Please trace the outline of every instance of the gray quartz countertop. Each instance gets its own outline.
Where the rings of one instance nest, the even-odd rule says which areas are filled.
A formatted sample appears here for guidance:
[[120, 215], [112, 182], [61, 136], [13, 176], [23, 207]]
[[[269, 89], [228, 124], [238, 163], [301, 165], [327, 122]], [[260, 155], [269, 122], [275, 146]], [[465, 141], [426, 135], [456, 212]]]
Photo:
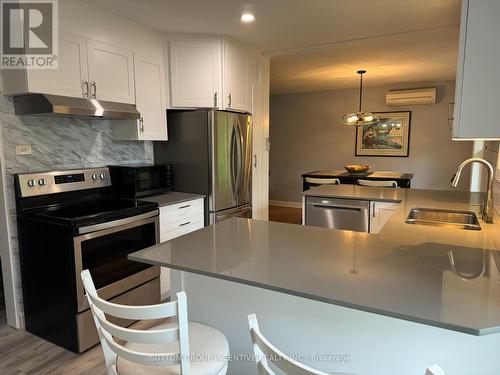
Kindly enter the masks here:
[[150, 202], [154, 202], [158, 203], [159, 207], [162, 207], [170, 205], [184, 202], [205, 197], [204, 195], [198, 194], [179, 192], [169, 192], [162, 194], [158, 195], [139, 199], [141, 200]]
[[[347, 184], [341, 184], [339, 185], [323, 185], [314, 187], [301, 193], [304, 196], [314, 196], [334, 198], [363, 200], [380, 201], [396, 202], [412, 200], [428, 204], [432, 202], [441, 204], [447, 206], [451, 204], [453, 207], [468, 204], [477, 206], [481, 204], [484, 194], [477, 192], [468, 192], [453, 190], [438, 190], [406, 189], [382, 188], [369, 187]], [[441, 206], [438, 208], [447, 208]]]
[[468, 209], [477, 204], [482, 195], [453, 191], [358, 188], [350, 187], [351, 193], [344, 189], [329, 192], [330, 196], [350, 198], [400, 201], [399, 206], [379, 234], [372, 234], [236, 218], [228, 220], [130, 255], [130, 259], [265, 288], [316, 300], [475, 335], [482, 335], [500, 332], [500, 218], [496, 217], [496, 224], [481, 223], [482, 231], [471, 231], [448, 228], [405, 224], [405, 218], [412, 207], [430, 207], [456, 209]]

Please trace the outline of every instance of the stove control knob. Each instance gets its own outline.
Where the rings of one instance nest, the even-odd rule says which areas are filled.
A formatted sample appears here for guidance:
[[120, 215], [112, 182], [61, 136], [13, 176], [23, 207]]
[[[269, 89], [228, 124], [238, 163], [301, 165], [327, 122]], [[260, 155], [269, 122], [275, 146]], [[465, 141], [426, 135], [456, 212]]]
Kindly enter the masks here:
[[101, 173], [100, 175], [100, 179], [103, 180], [106, 178], [106, 174], [105, 173]]
[[33, 179], [27, 181], [27, 185], [30, 187], [34, 187], [36, 185], [36, 181]]
[[42, 178], [38, 180], [38, 184], [41, 186], [45, 186], [46, 184], [46, 179]]
[[93, 174], [92, 177], [93, 180], [97, 180], [98, 179], [98, 175], [97, 174]]

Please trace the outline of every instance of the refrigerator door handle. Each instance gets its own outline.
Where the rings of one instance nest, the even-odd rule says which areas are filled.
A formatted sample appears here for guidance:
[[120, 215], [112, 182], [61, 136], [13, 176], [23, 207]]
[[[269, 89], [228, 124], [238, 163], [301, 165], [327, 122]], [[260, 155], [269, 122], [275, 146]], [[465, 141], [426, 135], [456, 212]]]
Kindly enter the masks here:
[[244, 156], [243, 136], [240, 125], [241, 124], [237, 123], [236, 122], [235, 127], [237, 129], [238, 149], [238, 165], [237, 170], [238, 172], [236, 182], [237, 180], [236, 194], [239, 196], [242, 186], [243, 182], [243, 178], [245, 171], [243, 170], [244, 168], [244, 160], [245, 154]]
[[232, 193], [234, 198], [236, 198], [236, 185], [238, 180], [237, 175], [238, 171], [234, 169], [238, 168], [238, 164], [235, 160], [237, 156], [237, 141], [238, 143], [235, 127], [233, 124], [231, 131], [230, 154], [229, 162], [230, 164], [230, 176]]
[[232, 217], [245, 217], [245, 214], [252, 212], [252, 206], [250, 205], [246, 205], [248, 206], [240, 207], [235, 209], [229, 210], [227, 210], [223, 213], [217, 213], [215, 218], [215, 222], [218, 222], [226, 219]]

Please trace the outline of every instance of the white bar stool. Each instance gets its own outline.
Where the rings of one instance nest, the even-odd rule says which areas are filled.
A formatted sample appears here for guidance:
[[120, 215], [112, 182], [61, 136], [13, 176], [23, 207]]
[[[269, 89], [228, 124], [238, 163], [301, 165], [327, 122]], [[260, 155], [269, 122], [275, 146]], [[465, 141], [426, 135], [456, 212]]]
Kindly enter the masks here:
[[[94, 319], [101, 343], [105, 359], [108, 375], [225, 375], [228, 367], [229, 347], [226, 337], [219, 331], [211, 327], [198, 323], [188, 322], [187, 313], [187, 298], [184, 292], [177, 293], [177, 301], [147, 306], [130, 306], [116, 304], [102, 299], [98, 296], [89, 270], [83, 270], [81, 276]], [[124, 319], [140, 320], [163, 319], [178, 316], [178, 322], [172, 322], [155, 326], [147, 330], [141, 330], [121, 327], [109, 321], [106, 315]], [[121, 345], [115, 338], [127, 342]]]

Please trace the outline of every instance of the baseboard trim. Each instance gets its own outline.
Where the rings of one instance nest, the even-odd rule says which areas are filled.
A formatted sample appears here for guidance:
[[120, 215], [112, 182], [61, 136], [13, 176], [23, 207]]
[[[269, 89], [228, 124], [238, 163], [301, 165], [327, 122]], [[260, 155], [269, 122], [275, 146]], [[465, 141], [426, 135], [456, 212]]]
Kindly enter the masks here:
[[286, 207], [301, 208], [302, 206], [303, 205], [299, 202], [286, 201], [274, 200], [270, 200], [269, 203], [270, 206], [277, 206]]

